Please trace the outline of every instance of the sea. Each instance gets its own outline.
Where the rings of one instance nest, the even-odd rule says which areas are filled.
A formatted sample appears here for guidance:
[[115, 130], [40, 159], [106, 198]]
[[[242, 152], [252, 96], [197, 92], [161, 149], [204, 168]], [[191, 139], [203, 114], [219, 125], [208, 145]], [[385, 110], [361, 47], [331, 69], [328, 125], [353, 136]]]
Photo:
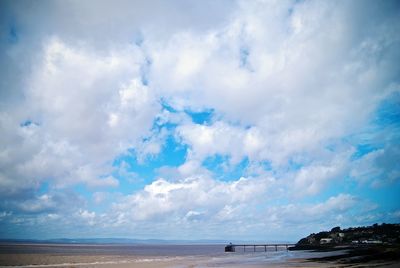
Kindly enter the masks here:
[[131, 267], [127, 264], [132, 263], [132, 267], [142, 267], [137, 263], [155, 263], [154, 267], [158, 267], [157, 263], [171, 263], [171, 266], [164, 267], [174, 267], [174, 263], [181, 263], [175, 267], [247, 267], [251, 266], [262, 267], [275, 267], [280, 266], [291, 267], [291, 260], [312, 258], [335, 254], [339, 254], [342, 252], [328, 253], [320, 253], [305, 251], [289, 251], [284, 247], [277, 250], [273, 247], [268, 247], [266, 253], [264, 247], [257, 247], [255, 251], [253, 247], [247, 247], [245, 251], [242, 247], [238, 247], [236, 252], [224, 252], [225, 245], [221, 244], [204, 245], [200, 244], [187, 245], [125, 244], [0, 244], [0, 267], [72, 267], [101, 267], [102, 264], [107, 265], [124, 263], [126, 267]]

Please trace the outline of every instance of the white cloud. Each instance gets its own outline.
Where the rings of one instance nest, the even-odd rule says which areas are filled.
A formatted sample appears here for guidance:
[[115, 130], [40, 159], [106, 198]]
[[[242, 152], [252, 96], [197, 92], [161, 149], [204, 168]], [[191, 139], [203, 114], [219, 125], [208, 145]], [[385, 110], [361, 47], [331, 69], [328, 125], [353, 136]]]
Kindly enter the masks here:
[[[351, 217], [348, 213], [350, 209], [358, 208], [360, 204], [356, 197], [346, 194], [339, 194], [339, 195], [331, 197], [322, 203], [301, 205], [299, 204], [290, 204], [282, 206], [275, 206], [268, 208], [266, 212], [270, 219], [271, 219], [281, 226], [290, 225], [297, 223], [302, 224], [310, 224], [315, 223], [324, 224], [337, 221], [334, 219], [341, 219], [340, 215], [347, 215], [347, 217]], [[352, 218], [346, 218], [341, 224], [352, 222]]]
[[96, 214], [95, 212], [91, 212], [87, 210], [82, 210], [81, 208], [78, 213], [78, 217], [80, 218], [89, 225], [91, 226], [95, 224], [96, 223], [95, 218], [96, 220]]
[[124, 198], [117, 204], [115, 204], [115, 210], [130, 216], [134, 220], [150, 220], [168, 215], [177, 219], [187, 217], [188, 214], [194, 214], [190, 211], [202, 211], [202, 217], [212, 218], [228, 205], [235, 207], [245, 204], [258, 203], [258, 199], [265, 193], [269, 183], [273, 179], [264, 178], [254, 179], [244, 178], [231, 182], [220, 182], [209, 178], [195, 177], [190, 177], [176, 182], [170, 182], [163, 179], [159, 179], [146, 186], [144, 190]]
[[[185, 1], [153, 1], [142, 3], [121, 0], [116, 3], [82, 1], [57, 2], [43, 1], [28, 8], [24, 2], [5, 3], [0, 15], [0, 60], [4, 63], [0, 70], [0, 208], [25, 215], [1, 214], [17, 223], [25, 222], [29, 224], [63, 221], [66, 225], [116, 228], [126, 226], [143, 234], [160, 234], [177, 224], [187, 236], [203, 223], [202, 235], [233, 232], [244, 236], [269, 227], [283, 227], [286, 220], [290, 223], [340, 222], [348, 216], [361, 222], [380, 218], [373, 208], [365, 217], [349, 215], [351, 208], [361, 202], [352, 194], [339, 194], [319, 203], [304, 203], [302, 198], [320, 194], [332, 183], [346, 183], [342, 178], [350, 174], [356, 181], [382, 187], [399, 180], [397, 142], [380, 137], [384, 145], [354, 161], [348, 138], [360, 132], [369, 123], [380, 102], [399, 89], [399, 9], [379, 3], [296, 1], [201, 1], [189, 4]], [[157, 167], [162, 178], [146, 181], [122, 159], [118, 167], [113, 166], [120, 155], [137, 159], [140, 166], [164, 151], [165, 140], [172, 136], [189, 150], [182, 165]], [[216, 180], [203, 163], [205, 159], [219, 155], [228, 171], [246, 157], [250, 164], [241, 171], [254, 175], [226, 182]], [[77, 203], [65, 197], [75, 184], [85, 184], [89, 192], [96, 191], [90, 204], [76, 196]], [[213, 110], [213, 120], [202, 125], [193, 123], [185, 111], [205, 111]], [[146, 186], [129, 195], [108, 193], [108, 188], [118, 191], [126, 184], [118, 182], [121, 178], [132, 185], [138, 182]], [[111, 211], [99, 213], [89, 206], [108, 203], [115, 201]], [[226, 227], [226, 222], [242, 223], [239, 229], [234, 225]], [[395, 127], [381, 135], [399, 132]], [[293, 196], [299, 204], [290, 204]], [[168, 105], [172, 109], [162, 109], [162, 104]]]
[[72, 212], [78, 207], [84, 206], [85, 202], [83, 198], [70, 190], [64, 191], [49, 190], [46, 194], [33, 194], [28, 192], [27, 194], [23, 195], [11, 196], [14, 198], [6, 198], [1, 200], [0, 205], [0, 209], [4, 211], [12, 211], [19, 215], [26, 215], [33, 218], [37, 215], [52, 214], [62, 213], [60, 215], [67, 215]]
[[[151, 82], [155, 87], [160, 89], [170, 103], [179, 109], [183, 107], [199, 107], [214, 108], [217, 114], [222, 114], [226, 125], [226, 121], [237, 122], [228, 137], [245, 131], [247, 126], [253, 126], [262, 139], [262, 143], [255, 146], [264, 148], [261, 158], [272, 161], [275, 165], [285, 164], [293, 155], [313, 152], [330, 141], [351, 134], [365, 124], [380, 102], [384, 98], [394, 90], [392, 85], [396, 78], [393, 58], [391, 53], [395, 53], [394, 43], [398, 44], [396, 37], [385, 34], [397, 28], [394, 24], [384, 24], [388, 29], [383, 32], [378, 30], [383, 24], [376, 25], [368, 23], [368, 17], [363, 15], [354, 17], [352, 4], [326, 3], [318, 3], [310, 1], [293, 5], [289, 2], [281, 3], [243, 3], [230, 22], [226, 26], [199, 36], [189, 33], [175, 35], [162, 52], [149, 46], [150, 55], [155, 55], [151, 74]], [[184, 74], [177, 75], [173, 66], [189, 57], [185, 52], [189, 46], [191, 52], [194, 63], [191, 67], [195, 68], [195, 76]], [[200, 152], [193, 152], [203, 155], [211, 152], [208, 146], [212, 141], [209, 127], [203, 127], [199, 141], [193, 144]], [[226, 148], [227, 141], [219, 139], [215, 151], [222, 151], [235, 157], [240, 155], [235, 147]], [[240, 49], [248, 50], [247, 62], [251, 66], [251, 70], [241, 67]], [[357, 31], [358, 35], [352, 35], [352, 31]], [[367, 26], [361, 26], [365, 22]]]
[[266, 143], [259, 130], [255, 127], [248, 129], [233, 126], [221, 121], [217, 121], [211, 125], [185, 124], [177, 128], [177, 135], [182, 138], [183, 142], [190, 145], [191, 149], [189, 159], [193, 159], [202, 161], [207, 157], [219, 154], [220, 155], [226, 155], [231, 157], [230, 161], [232, 164], [236, 164], [242, 160], [246, 156], [253, 160], [264, 160], [260, 155], [261, 152], [264, 148]]
[[323, 189], [336, 184], [342, 184], [349, 168], [349, 161], [352, 151], [353, 150], [342, 152], [335, 152], [333, 156], [328, 154], [325, 159], [314, 160], [313, 163], [304, 166], [295, 172], [293, 183], [290, 187], [294, 195], [300, 197], [311, 196], [320, 193]]
[[[58, 39], [50, 39], [45, 48], [45, 60], [42, 66], [36, 69], [28, 86], [28, 102], [32, 105], [31, 116], [37, 116], [48, 133], [55, 135], [59, 139], [64, 139], [72, 143], [84, 144], [88, 153], [95, 154], [99, 157], [105, 155], [103, 149], [107, 152], [118, 152], [119, 146], [123, 148], [131, 143], [150, 126], [157, 110], [150, 90], [139, 82], [140, 74], [140, 67], [144, 59], [142, 53], [132, 45], [118, 51], [111, 51], [106, 55], [99, 55], [93, 52], [88, 48], [80, 48], [70, 47]], [[114, 127], [111, 127], [104, 123], [112, 116]], [[135, 124], [135, 132], [127, 127]]]
[[18, 205], [22, 211], [29, 212], [39, 212], [41, 211], [50, 209], [50, 210], [55, 208], [55, 206], [54, 202], [49, 195], [45, 194], [40, 196], [35, 200], [29, 200], [28, 202], [24, 202], [19, 204]]
[[[142, 138], [150, 134], [149, 130], [159, 110], [153, 91], [140, 83], [140, 67], [144, 59], [143, 54], [131, 45], [117, 51], [111, 51], [103, 55], [84, 47], [73, 47], [56, 38], [50, 38], [45, 45], [43, 61], [39, 63], [26, 83], [27, 90], [24, 109], [16, 107], [12, 110], [13, 114], [3, 112], [2, 123], [4, 134], [15, 140], [3, 140], [2, 159], [8, 163], [7, 172], [3, 173], [1, 182], [4, 187], [27, 188], [38, 187], [41, 181], [51, 179], [60, 186], [66, 186], [77, 183], [86, 183], [89, 187], [110, 186], [118, 186], [118, 181], [110, 175], [112, 169], [109, 162], [129, 148], [140, 144]], [[145, 153], [158, 153], [158, 148], [147, 149]]]
[[374, 187], [380, 187], [393, 184], [400, 180], [400, 169], [398, 166], [398, 161], [400, 154], [399, 146], [395, 144], [389, 143], [385, 147], [381, 149], [375, 150], [364, 155], [360, 158], [354, 161], [350, 175], [354, 177], [356, 180], [362, 184], [368, 184]]

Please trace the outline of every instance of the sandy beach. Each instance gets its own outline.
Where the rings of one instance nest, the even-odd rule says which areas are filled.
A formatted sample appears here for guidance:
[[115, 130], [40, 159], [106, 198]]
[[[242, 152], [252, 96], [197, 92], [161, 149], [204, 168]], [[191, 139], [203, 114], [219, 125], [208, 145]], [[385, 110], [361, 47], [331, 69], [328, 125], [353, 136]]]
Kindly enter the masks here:
[[7, 244], [0, 244], [0, 267], [64, 267], [91, 268], [95, 267], [110, 268], [134, 268], [141, 267], [145, 268], [166, 267], [180, 268], [189, 267], [193, 268], [212, 267], [273, 267], [299, 268], [314, 267], [391, 267], [389, 268], [400, 267], [400, 263], [391, 262], [387, 260], [375, 260], [364, 263], [353, 263], [341, 262], [348, 251], [344, 250], [339, 250], [326, 252], [306, 251], [299, 250], [293, 251], [282, 250], [262, 252], [235, 252], [225, 253], [223, 245], [134, 245], [112, 244]]
[[[295, 259], [282, 262], [261, 264], [259, 263], [251, 263], [235, 262], [235, 260], [224, 257], [187, 256], [183, 257], [160, 257], [138, 256], [133, 257], [119, 256], [100, 256], [96, 255], [90, 256], [51, 255], [44, 254], [1, 254], [0, 259], [1, 267], [7, 267], [11, 266], [18, 267], [76, 267], [86, 268], [93, 267], [116, 268], [141, 267], [145, 268], [166, 267], [238, 267], [325, 267], [333, 267], [329, 264], [313, 262], [308, 262], [304, 259]], [[334, 266], [338, 268], [343, 266]]]
[[68, 255], [36, 254], [0, 254], [0, 267], [61, 267], [94, 268], [92, 267], [115, 268], [154, 268], [159, 267], [163, 268], [206, 267], [269, 267], [273, 268], [280, 267], [288, 268], [293, 267], [299, 268], [314, 267], [326, 268], [329, 267], [385, 267], [392, 268], [399, 267], [400, 263], [382, 262], [374, 262], [362, 264], [356, 264], [350, 265], [333, 262], [321, 262], [309, 261], [304, 258], [300, 258], [286, 259], [282, 261], [275, 261], [265, 260], [264, 264], [261, 260], [253, 261], [251, 259], [245, 259], [249, 256], [229, 256], [224, 255], [215, 257], [203, 256], [179, 256], [175, 257], [161, 256], [157, 257], [153, 256], [126, 256], [104, 255]]

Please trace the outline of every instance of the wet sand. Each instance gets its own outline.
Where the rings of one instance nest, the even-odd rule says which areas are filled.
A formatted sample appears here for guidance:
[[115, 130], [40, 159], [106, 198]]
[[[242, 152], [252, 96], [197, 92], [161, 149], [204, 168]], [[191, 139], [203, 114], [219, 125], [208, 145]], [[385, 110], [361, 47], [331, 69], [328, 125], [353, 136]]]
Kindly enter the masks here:
[[1, 254], [0, 259], [1, 267], [13, 266], [22, 267], [69, 267], [90, 268], [94, 267], [113, 268], [134, 268], [138, 267], [149, 268], [158, 267], [162, 268], [171, 267], [255, 267], [296, 267], [300, 268], [305, 267], [333, 267], [327, 264], [312, 262], [308, 262], [304, 259], [296, 259], [283, 262], [263, 264], [257, 263], [236, 263], [236, 259], [231, 259], [224, 257], [191, 256], [177, 257], [159, 257], [137, 256], [133, 257], [119, 256], [97, 256], [99, 255], [89, 256], [53, 255], [40, 254]]
[[190, 267], [239, 267], [250, 268], [269, 267], [273, 268], [280, 267], [288, 268], [293, 267], [299, 268], [314, 267], [326, 268], [329, 267], [350, 267], [354, 268], [369, 267], [386, 267], [391, 268], [400, 267], [399, 263], [381, 262], [375, 263], [357, 264], [349, 265], [332, 262], [311, 262], [304, 259], [290, 259], [282, 262], [252, 263], [248, 263], [236, 262], [236, 258], [232, 259], [224, 257], [189, 256], [179, 257], [159, 257], [137, 256], [133, 257], [119, 256], [101, 256], [97, 255], [89, 256], [53, 255], [43, 254], [0, 254], [0, 267], [8, 267], [12, 266], [17, 267], [64, 267], [91, 268], [95, 267], [110, 268], [135, 268], [139, 267], [146, 268], [154, 268], [158, 267], [162, 268], [173, 267], [177, 268]]
[[[387, 267], [389, 268], [400, 267], [400, 263], [384, 261], [376, 261], [359, 264], [347, 264], [336, 261], [326, 261], [326, 256], [327, 258], [345, 253], [344, 251], [328, 252], [289, 252], [285, 251], [279, 252], [235, 253], [225, 253], [221, 250], [210, 254], [210, 250], [220, 249], [219, 247], [211, 246], [207, 249], [202, 249], [202, 251], [188, 254], [176, 254], [178, 251], [171, 253], [169, 250], [166, 254], [166, 249], [170, 250], [171, 247], [163, 247], [150, 246], [148, 254], [139, 254], [132, 252], [144, 246], [117, 246], [59, 245], [12, 245], [6, 246], [4, 245], [0, 247], [0, 267], [61, 267], [92, 268], [96, 267], [107, 268], [153, 268], [157, 267], [164, 268], [170, 267], [179, 268], [188, 267], [192, 268], [213, 267], [233, 267], [254, 268], [269, 267], [273, 268], [280, 267], [289, 268], [294, 267], [298, 268], [315, 267], [325, 268], [330, 267], [350, 267], [354, 268], [369, 267]], [[164, 250], [164, 254], [153, 254], [153, 249]], [[171, 246], [174, 250], [178, 248], [180, 253], [183, 246]], [[190, 245], [183, 248], [190, 249]]]

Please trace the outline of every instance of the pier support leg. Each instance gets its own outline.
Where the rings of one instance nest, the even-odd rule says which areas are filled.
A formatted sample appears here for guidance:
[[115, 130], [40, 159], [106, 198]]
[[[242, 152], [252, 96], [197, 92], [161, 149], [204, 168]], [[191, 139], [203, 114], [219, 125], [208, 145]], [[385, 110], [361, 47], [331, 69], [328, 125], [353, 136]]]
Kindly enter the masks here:
[[265, 244], [264, 246], [265, 252], [267, 252], [267, 248]]
[[275, 245], [275, 249], [277, 252], [277, 245]]

